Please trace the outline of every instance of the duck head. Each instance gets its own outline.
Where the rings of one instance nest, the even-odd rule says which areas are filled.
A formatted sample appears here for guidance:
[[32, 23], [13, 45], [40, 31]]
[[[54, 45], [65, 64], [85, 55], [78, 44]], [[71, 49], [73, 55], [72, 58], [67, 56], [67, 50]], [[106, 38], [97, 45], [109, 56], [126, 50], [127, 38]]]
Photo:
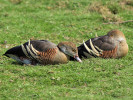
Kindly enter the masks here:
[[116, 44], [115, 45], [119, 46], [118, 47], [118, 52], [119, 50], [118, 54], [118, 58], [120, 58], [124, 56], [128, 53], [128, 45], [126, 41], [125, 35], [123, 34], [124, 33], [118, 30], [113, 30], [109, 32], [108, 33], [107, 35], [112, 38], [112, 42]]
[[118, 43], [120, 43], [123, 42], [121, 43], [126, 42], [126, 39], [124, 34], [122, 34], [124, 33], [118, 30], [111, 30], [113, 31], [109, 31], [107, 35], [113, 39], [113, 43], [115, 41]]
[[75, 44], [71, 42], [61, 42], [58, 44], [58, 48], [65, 54], [76, 59], [78, 62], [82, 62], [78, 55], [78, 50]]

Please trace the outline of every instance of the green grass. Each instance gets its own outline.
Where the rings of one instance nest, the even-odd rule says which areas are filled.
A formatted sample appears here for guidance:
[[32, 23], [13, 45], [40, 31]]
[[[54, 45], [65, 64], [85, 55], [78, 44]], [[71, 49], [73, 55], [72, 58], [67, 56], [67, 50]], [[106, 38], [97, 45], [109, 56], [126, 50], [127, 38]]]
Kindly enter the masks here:
[[[26, 99], [24, 100], [37, 99], [53, 99], [60, 100], [64, 99], [68, 100], [72, 99], [87, 100], [133, 100], [133, 35], [133, 22], [124, 23], [120, 24], [110, 24], [104, 25], [103, 23], [114, 21], [122, 21], [133, 20], [133, 4], [132, 0], [92, 0], [0, 0], [0, 100], [17, 100]], [[5, 51], [14, 46], [19, 45], [31, 39], [46, 39], [53, 42], [57, 44], [61, 41], [70, 41], [74, 42], [78, 47], [82, 42], [83, 40], [87, 40], [90, 38], [95, 37], [96, 32], [99, 36], [104, 34], [113, 29], [118, 29], [122, 31], [125, 35], [129, 46], [129, 51], [127, 56], [121, 59], [102, 59], [98, 58], [84, 59], [82, 63], [75, 62], [71, 61], [66, 64], [57, 65], [41, 66], [23, 66], [18, 64], [13, 60], [1, 55], [5, 53]], [[100, 10], [96, 8], [104, 9], [100, 11]], [[109, 11], [110, 15], [107, 15]]]

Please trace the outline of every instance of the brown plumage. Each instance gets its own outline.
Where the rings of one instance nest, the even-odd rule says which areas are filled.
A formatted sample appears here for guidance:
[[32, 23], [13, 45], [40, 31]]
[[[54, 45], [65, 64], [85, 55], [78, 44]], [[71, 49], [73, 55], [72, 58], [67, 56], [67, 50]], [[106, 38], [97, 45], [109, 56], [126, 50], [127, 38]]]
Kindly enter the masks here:
[[6, 55], [6, 56], [14, 59], [25, 64], [33, 64], [31, 65], [40, 64], [45, 65], [49, 64], [53, 64], [66, 63], [69, 61], [70, 57], [72, 57], [76, 59], [77, 61], [81, 62], [80, 58], [78, 56], [78, 51], [76, 45], [71, 42], [62, 42], [57, 45], [49, 41], [45, 40], [33, 40], [35, 41], [30, 41], [23, 44], [24, 45], [14, 47], [8, 50], [4, 55]]
[[120, 58], [126, 56], [126, 55], [128, 52], [128, 44], [126, 43], [126, 39], [124, 35], [121, 31], [117, 30], [113, 30], [109, 32], [108, 31], [107, 35], [96, 37], [89, 40], [84, 43], [78, 47], [79, 56], [80, 58], [83, 57], [95, 57], [110, 58]]

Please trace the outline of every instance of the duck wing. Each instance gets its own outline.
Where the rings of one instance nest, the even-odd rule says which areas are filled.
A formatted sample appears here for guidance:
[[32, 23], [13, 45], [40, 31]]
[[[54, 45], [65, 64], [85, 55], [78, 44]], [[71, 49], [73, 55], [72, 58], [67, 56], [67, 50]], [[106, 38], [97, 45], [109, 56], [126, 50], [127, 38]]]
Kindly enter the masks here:
[[34, 41], [29, 41], [19, 46], [14, 47], [6, 51], [4, 55], [11, 58], [23, 63], [28, 64], [32, 64], [32, 62], [39, 62], [37, 61], [41, 62], [42, 60], [42, 58], [48, 60], [50, 60], [56, 52], [58, 48], [57, 48], [56, 44], [53, 43], [47, 40], [32, 40]]
[[37, 40], [35, 41], [31, 41], [24, 43], [26, 44], [21, 45], [22, 50], [25, 55], [29, 58], [37, 61], [40, 63], [46, 64], [51, 62], [52, 60], [52, 59], [57, 52], [58, 48], [57, 48], [56, 44], [53, 43], [49, 41], [45, 40]]
[[84, 56], [82, 57], [95, 57], [110, 58], [115, 58], [116, 56], [117, 47], [115, 43], [112, 38], [106, 35], [102, 36], [94, 38], [88, 40], [84, 43], [78, 47], [79, 55], [80, 57]]

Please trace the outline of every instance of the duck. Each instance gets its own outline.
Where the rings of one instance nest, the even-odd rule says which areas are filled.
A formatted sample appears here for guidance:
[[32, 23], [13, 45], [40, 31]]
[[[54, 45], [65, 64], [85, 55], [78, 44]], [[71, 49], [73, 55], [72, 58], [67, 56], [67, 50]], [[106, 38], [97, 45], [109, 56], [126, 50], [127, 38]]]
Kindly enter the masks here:
[[30, 65], [38, 65], [36, 64], [46, 65], [63, 64], [68, 62], [69, 61], [71, 57], [78, 61], [78, 62], [82, 62], [83, 61], [79, 58], [78, 54], [78, 50], [75, 44], [74, 43], [65, 41], [66, 42], [61, 42], [57, 45], [47, 40], [34, 40], [30, 41], [29, 39], [29, 41], [21, 45], [17, 46], [14, 47], [6, 51], [4, 55], [17, 61], [23, 64]]
[[120, 30], [116, 29], [114, 30], [109, 31], [106, 35], [100, 36], [96, 36], [98, 37], [92, 38], [90, 39], [85, 42], [83, 40], [83, 44], [81, 44], [81, 45], [76, 48], [78, 48], [79, 56], [81, 59], [84, 58], [98, 57], [105, 58], [121, 58], [127, 55], [128, 51], [128, 45], [126, 41], [125, 35]]

